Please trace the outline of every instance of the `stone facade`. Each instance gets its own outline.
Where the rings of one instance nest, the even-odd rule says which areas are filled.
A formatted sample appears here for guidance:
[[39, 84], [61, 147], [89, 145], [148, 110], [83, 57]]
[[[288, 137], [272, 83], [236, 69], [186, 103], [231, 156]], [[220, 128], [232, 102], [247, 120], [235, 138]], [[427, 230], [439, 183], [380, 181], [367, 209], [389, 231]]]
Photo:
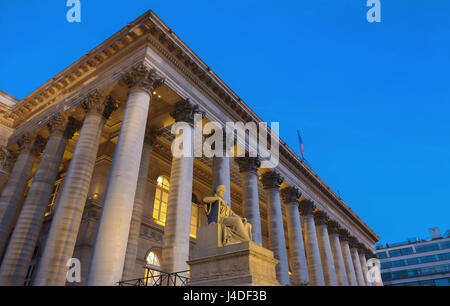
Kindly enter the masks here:
[[[259, 117], [150, 10], [138, 18], [45, 84], [20, 101], [0, 91], [0, 256], [0, 285], [114, 285], [126, 279], [144, 277], [146, 265], [158, 265], [165, 273], [186, 270], [197, 241], [196, 229], [206, 222], [199, 200], [210, 194], [218, 184], [227, 186], [226, 198], [233, 211], [248, 219], [252, 226], [253, 242], [221, 249], [211, 256], [221, 257], [225, 266], [227, 260], [234, 260], [232, 253], [239, 251], [252, 257], [243, 269], [257, 270], [258, 284], [264, 284], [263, 278], [269, 279], [268, 284], [295, 285], [364, 285], [364, 259], [373, 257], [373, 244], [380, 239], [285, 143], [280, 145], [280, 162], [276, 169], [262, 169], [259, 157], [238, 158], [173, 157], [170, 149], [180, 135], [173, 135], [170, 130], [175, 122], [187, 122], [190, 134], [200, 127], [193, 120], [194, 114], [203, 114], [204, 121], [214, 121], [223, 127], [229, 122], [262, 122]], [[81, 283], [67, 283], [68, 260], [79, 259], [81, 264]], [[269, 263], [271, 254], [275, 257], [274, 281]], [[233, 148], [245, 146], [246, 139], [236, 139]], [[148, 262], [149, 254], [157, 257], [158, 261]], [[149, 142], [148, 130], [156, 131]], [[240, 284], [254, 284], [254, 280], [248, 279]], [[214, 271], [220, 279], [223, 270]]]

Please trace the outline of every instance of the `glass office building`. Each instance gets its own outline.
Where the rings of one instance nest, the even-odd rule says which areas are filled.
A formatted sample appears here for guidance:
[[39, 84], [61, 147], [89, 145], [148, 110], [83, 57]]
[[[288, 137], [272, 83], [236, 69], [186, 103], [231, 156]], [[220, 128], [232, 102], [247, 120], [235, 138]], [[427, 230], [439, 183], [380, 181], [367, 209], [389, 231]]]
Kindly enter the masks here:
[[414, 238], [404, 242], [382, 245], [377, 246], [377, 255], [381, 262], [381, 274], [384, 285], [389, 286], [450, 286], [450, 235], [441, 236], [437, 228], [430, 229], [431, 236], [431, 240], [426, 240]]

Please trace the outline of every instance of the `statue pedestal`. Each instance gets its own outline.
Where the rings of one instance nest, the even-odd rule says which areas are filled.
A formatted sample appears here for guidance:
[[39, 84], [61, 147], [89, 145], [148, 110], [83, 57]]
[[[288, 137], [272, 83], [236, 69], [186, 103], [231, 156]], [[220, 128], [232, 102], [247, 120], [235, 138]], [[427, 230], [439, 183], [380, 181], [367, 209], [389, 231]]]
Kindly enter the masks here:
[[197, 244], [194, 249], [193, 254], [188, 262], [190, 266], [190, 286], [275, 286], [279, 285], [276, 276], [275, 266], [278, 262], [273, 256], [273, 252], [251, 241], [238, 243], [224, 246], [220, 246], [221, 242], [221, 225], [214, 223], [200, 227], [198, 231], [197, 238]]

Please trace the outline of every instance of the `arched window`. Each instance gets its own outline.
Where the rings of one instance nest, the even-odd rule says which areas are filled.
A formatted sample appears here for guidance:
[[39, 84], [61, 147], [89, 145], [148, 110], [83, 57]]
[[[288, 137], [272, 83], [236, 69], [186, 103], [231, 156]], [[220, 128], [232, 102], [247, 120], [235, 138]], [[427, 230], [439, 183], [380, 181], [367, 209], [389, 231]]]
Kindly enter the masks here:
[[165, 225], [167, 208], [168, 196], [169, 191], [170, 183], [168, 178], [164, 176], [160, 176], [157, 180], [157, 184], [156, 188], [154, 204], [153, 215], [155, 222], [163, 226]]
[[158, 256], [152, 251], [148, 253], [146, 260], [147, 265], [149, 266], [160, 267], [160, 262]]
[[151, 251], [147, 254], [146, 261], [146, 267], [145, 272], [146, 284], [149, 286], [153, 286], [157, 284], [161, 281], [160, 277], [160, 262], [159, 258], [155, 252]]

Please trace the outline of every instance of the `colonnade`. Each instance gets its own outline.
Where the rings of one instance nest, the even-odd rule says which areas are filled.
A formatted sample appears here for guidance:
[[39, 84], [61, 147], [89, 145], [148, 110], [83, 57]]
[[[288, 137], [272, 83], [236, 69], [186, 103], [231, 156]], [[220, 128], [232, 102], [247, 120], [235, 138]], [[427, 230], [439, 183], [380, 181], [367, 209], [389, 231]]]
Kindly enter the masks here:
[[[80, 130], [78, 138], [56, 208], [33, 285], [66, 285], [67, 262], [72, 258], [94, 168], [101, 135], [106, 121], [118, 107], [118, 101], [97, 91], [89, 94], [82, 103], [85, 115], [82, 123], [63, 113], [56, 114], [48, 123], [49, 136], [45, 145], [41, 137], [31, 134], [24, 134], [18, 142], [20, 150], [0, 198], [0, 256], [4, 253], [0, 269], [0, 285], [23, 285], [44, 220], [44, 214], [52, 192], [67, 143], [76, 130]], [[235, 159], [240, 168], [243, 197], [243, 215], [252, 225], [254, 243], [262, 244], [262, 238], [258, 183], [259, 178], [268, 199], [267, 208], [269, 236], [269, 247], [279, 262], [276, 267], [277, 279], [281, 285], [369, 285], [366, 275], [366, 257], [370, 252], [335, 221], [330, 219], [326, 213], [317, 209], [313, 201], [302, 197], [297, 186], [288, 186], [280, 189], [284, 179], [277, 170], [264, 171], [258, 178], [259, 159], [255, 157], [241, 157]], [[87, 285], [114, 285], [121, 280], [132, 278], [136, 259], [138, 240], [150, 161], [151, 147], [155, 138], [155, 131], [148, 127], [148, 113], [154, 90], [163, 83], [163, 79], [152, 70], [140, 65], [125, 75], [124, 80], [129, 89], [128, 97], [105, 193], [103, 204], [86, 282]], [[163, 240], [162, 257], [162, 270], [166, 272], [177, 272], [186, 270], [189, 257], [191, 204], [194, 159], [192, 147], [182, 149], [192, 155], [172, 158], [171, 178]], [[175, 136], [175, 141], [185, 133], [194, 134], [194, 115], [200, 112], [198, 105], [189, 100], [182, 100], [176, 104], [171, 115], [175, 121], [188, 123], [182, 131]], [[225, 185], [230, 198], [230, 157], [214, 158], [213, 169], [213, 185]], [[21, 210], [20, 204], [35, 161], [43, 148], [43, 153]], [[286, 208], [286, 232], [284, 226], [282, 206]], [[289, 251], [286, 245], [286, 234], [289, 245]], [[15, 227], [13, 221], [18, 214]]]

